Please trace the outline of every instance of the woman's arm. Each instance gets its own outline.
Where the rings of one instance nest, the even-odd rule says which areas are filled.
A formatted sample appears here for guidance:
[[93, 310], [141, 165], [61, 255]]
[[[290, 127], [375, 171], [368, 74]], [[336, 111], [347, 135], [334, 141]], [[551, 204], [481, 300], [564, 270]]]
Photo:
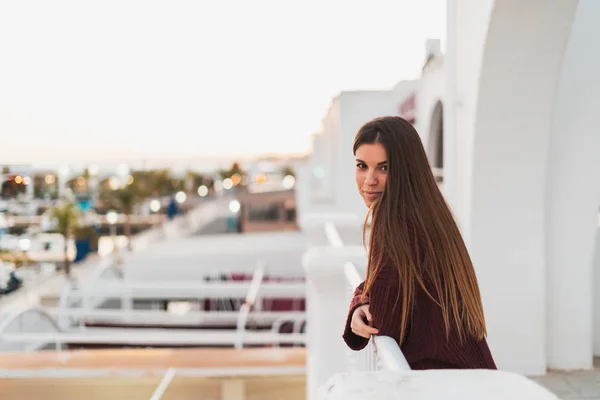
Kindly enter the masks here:
[[392, 268], [383, 268], [379, 273], [372, 286], [369, 293], [370, 301], [370, 312], [373, 318], [373, 326], [379, 331], [377, 336], [388, 336], [398, 341], [400, 336], [401, 322], [401, 302], [399, 281], [397, 272]]
[[342, 337], [350, 349], [355, 350], [360, 350], [364, 348], [368, 343], [369, 339], [359, 336], [352, 332], [351, 326], [352, 317], [356, 309], [362, 305], [370, 303], [367, 298], [363, 303], [362, 298], [362, 294], [364, 285], [363, 281], [355, 290], [349, 309], [346, 321], [345, 329]]

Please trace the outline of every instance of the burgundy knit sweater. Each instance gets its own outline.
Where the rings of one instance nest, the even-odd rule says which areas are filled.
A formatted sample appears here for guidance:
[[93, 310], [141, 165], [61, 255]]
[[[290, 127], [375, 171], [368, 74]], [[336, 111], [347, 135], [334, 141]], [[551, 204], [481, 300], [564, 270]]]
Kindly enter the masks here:
[[[447, 340], [441, 308], [417, 285], [415, 299], [415, 307], [409, 324], [407, 337], [402, 345], [401, 349], [411, 368], [416, 370], [429, 369], [497, 369], [488, 346], [486, 340], [478, 341], [472, 338], [465, 338], [462, 343], [456, 334], [451, 334]], [[343, 337], [347, 345], [353, 350], [361, 350], [367, 345], [368, 340], [353, 333], [350, 327], [351, 317], [356, 308], [365, 303], [370, 303], [369, 309], [373, 319], [373, 326], [380, 331], [378, 335], [393, 337], [398, 343], [401, 315], [399, 306], [395, 306], [399, 285], [397, 273], [392, 268], [386, 268], [380, 272], [369, 294], [369, 299], [361, 304], [361, 297], [364, 281], [355, 291], [350, 308]], [[435, 290], [426, 283], [427, 290], [434, 295]]]

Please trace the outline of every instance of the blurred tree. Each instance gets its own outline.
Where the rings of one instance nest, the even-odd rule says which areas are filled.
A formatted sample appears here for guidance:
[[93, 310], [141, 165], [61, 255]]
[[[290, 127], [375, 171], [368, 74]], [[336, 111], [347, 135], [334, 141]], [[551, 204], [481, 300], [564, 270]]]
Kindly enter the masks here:
[[285, 176], [290, 175], [294, 177], [295, 177], [295, 171], [292, 166], [287, 165], [289, 166], [285, 166], [282, 170], [282, 174]]
[[232, 168], [226, 169], [222, 169], [218, 171], [218, 173], [222, 179], [230, 178], [236, 174], [240, 176], [240, 177], [244, 177], [246, 175], [245, 171], [243, 171], [238, 162], [234, 162], [231, 167]]
[[211, 183], [211, 179], [208, 177], [198, 172], [189, 170], [187, 171], [185, 179], [186, 183], [186, 188], [191, 192], [196, 191], [199, 186], [204, 185], [210, 187]]
[[66, 186], [74, 192], [72, 193], [86, 193], [88, 190], [88, 182], [87, 178], [83, 175], [79, 176], [68, 181], [67, 180]]
[[64, 240], [64, 265], [65, 273], [69, 278], [71, 274], [70, 261], [68, 255], [68, 242], [79, 224], [80, 214], [76, 206], [71, 202], [56, 205], [51, 211], [51, 217], [56, 221], [56, 231], [62, 235]]
[[147, 191], [142, 188], [142, 182], [139, 181], [134, 178], [134, 179], [124, 186], [115, 190], [105, 189], [100, 193], [100, 197], [107, 210], [113, 208], [125, 216], [124, 227], [124, 234], [128, 240], [128, 249], [132, 251], [131, 240], [131, 229], [130, 216], [134, 214], [136, 205], [143, 201], [147, 196]]

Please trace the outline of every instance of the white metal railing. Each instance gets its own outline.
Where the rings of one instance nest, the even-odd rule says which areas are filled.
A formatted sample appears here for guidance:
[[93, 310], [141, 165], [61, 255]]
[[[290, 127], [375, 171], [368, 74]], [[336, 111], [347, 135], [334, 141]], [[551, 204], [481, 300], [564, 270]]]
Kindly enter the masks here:
[[[395, 340], [389, 337], [373, 335], [369, 345], [363, 350], [364, 356], [362, 360], [354, 354], [349, 353], [349, 363], [352, 369], [365, 370], [410, 370], [410, 366]], [[344, 270], [344, 274], [348, 283], [350, 299], [355, 289], [363, 280], [357, 268], [352, 262], [345, 262], [343, 266]], [[331, 246], [337, 248], [342, 248], [344, 245], [337, 229], [333, 222], [326, 222], [324, 226], [326, 236]]]
[[[220, 281], [198, 282], [177, 281], [169, 282], [158, 281], [136, 282], [122, 282], [118, 280], [111, 280], [109, 284], [105, 284], [100, 287], [94, 287], [89, 290], [72, 289], [69, 295], [72, 299], [81, 298], [94, 298], [98, 297], [107, 299], [118, 298], [129, 294], [132, 298], [155, 299], [182, 299], [226, 296], [234, 298], [244, 298], [252, 286], [251, 282], [241, 281]], [[261, 284], [261, 296], [293, 298], [301, 298], [305, 296], [305, 284], [300, 282], [266, 282]]]
[[164, 393], [168, 387], [176, 373], [176, 369], [172, 368], [169, 368], [159, 383], [157, 387], [150, 398], [150, 400], [159, 400], [163, 398]]
[[[310, 214], [303, 216], [302, 229], [308, 237], [308, 250], [303, 254], [302, 261], [307, 283], [307, 351], [307, 390], [308, 400], [316, 400], [320, 386], [327, 392], [326, 382], [332, 377], [337, 377], [341, 373], [357, 371], [372, 371], [377, 374], [389, 371], [408, 370], [408, 364], [395, 339], [374, 335], [362, 351], [351, 351], [341, 339], [351, 297], [355, 289], [363, 280], [363, 270], [367, 263], [367, 255], [363, 246], [358, 244], [346, 244], [342, 238], [347, 237], [350, 242], [354, 236], [360, 237], [362, 219], [349, 214], [327, 213], [325, 214]], [[365, 394], [371, 393], [367, 390]]]
[[[260, 261], [254, 273], [244, 302], [240, 308], [238, 315], [236, 327], [237, 337], [235, 348], [242, 348], [244, 337], [246, 333], [246, 325], [248, 321], [252, 307], [256, 304], [259, 292], [264, 284], [263, 280], [265, 271], [265, 263]], [[297, 321], [305, 321], [306, 317], [304, 312], [287, 312], [280, 315], [272, 321], [271, 334], [275, 335], [279, 334], [283, 323], [291, 321], [294, 325], [292, 332], [293, 334], [302, 335], [301, 328]], [[304, 297], [305, 293], [304, 284], [302, 284], [303, 289], [295, 297]], [[272, 344], [276, 347], [281, 343], [277, 342]], [[285, 297], [291, 297], [288, 293]], [[274, 285], [279, 285], [279, 282]]]
[[[85, 319], [90, 322], [122, 324], [141, 324], [173, 326], [187, 326], [197, 324], [231, 325], [235, 327], [240, 317], [239, 311], [216, 311], [192, 310], [180, 313], [170, 311], [147, 309], [135, 309], [131, 310], [115, 309], [92, 309], [74, 308], [62, 309], [58, 307], [44, 307], [45, 311], [59, 319], [65, 317], [76, 319]], [[247, 316], [246, 324], [270, 325], [279, 321], [293, 321], [302, 320], [305, 315], [305, 311], [250, 311]]]
[[[5, 333], [0, 336], [0, 340], [5, 342], [26, 343], [32, 342], [37, 343], [101, 344], [105, 344], [126, 346], [130, 345], [147, 346], [179, 345], [204, 346], [234, 346], [238, 338], [237, 332], [233, 330], [201, 330], [161, 329], [147, 328], [142, 329], [114, 328], [87, 328], [83, 330], [77, 330], [66, 332]], [[306, 338], [304, 334], [292, 333], [273, 333], [269, 331], [247, 331], [243, 336], [243, 345], [272, 345], [276, 343], [306, 344]]]
[[[114, 281], [114, 278], [123, 279], [124, 276], [121, 265], [117, 264], [112, 257], [108, 257], [101, 260], [99, 264], [93, 272], [89, 282], [82, 289], [75, 287], [73, 282], [68, 282], [63, 288], [60, 295], [59, 304], [59, 308], [61, 311], [58, 316], [59, 323], [62, 329], [67, 329], [72, 325], [73, 321], [70, 317], [68, 310], [75, 306], [79, 305], [81, 309], [88, 311], [93, 309], [103, 302], [106, 298], [92, 295], [93, 291], [97, 289], [103, 279], [110, 278], [109, 281]], [[123, 304], [131, 304], [131, 299], [124, 295], [121, 299]]]
[[240, 308], [238, 315], [236, 327], [236, 331], [238, 334], [235, 344], [235, 348], [243, 348], [243, 341], [244, 333], [246, 329], [246, 325], [251, 308], [253, 307], [257, 298], [260, 287], [263, 281], [265, 269], [265, 264], [261, 261], [253, 273], [252, 280], [244, 302]]
[[[98, 304], [102, 302], [102, 299], [94, 298], [93, 293], [98, 287], [102, 285], [101, 281], [105, 279], [113, 282], [115, 278], [122, 281], [124, 278], [122, 267], [119, 263], [115, 263], [112, 259], [108, 258], [96, 269], [89, 283], [87, 283], [82, 291], [83, 295], [81, 299], [85, 309], [95, 308]], [[72, 287], [70, 295], [77, 290]], [[92, 301], [96, 299], [96, 302]]]
[[[51, 318], [56, 315], [61, 322], [59, 332], [25, 332], [21, 330], [15, 334], [4, 334], [1, 339], [9, 342], [52, 341], [59, 343], [102, 343], [152, 345], [169, 344], [232, 345], [238, 349], [246, 345], [267, 344], [277, 346], [281, 343], [304, 344], [305, 338], [297, 322], [305, 319], [304, 312], [250, 312], [261, 291], [261, 296], [286, 297], [304, 297], [304, 283], [287, 283], [283, 282], [263, 283], [265, 265], [261, 261], [254, 272], [252, 282], [204, 282], [197, 284], [178, 282], [146, 282], [138, 284], [127, 284], [118, 279], [102, 279], [108, 277], [122, 278], [122, 272], [119, 265], [105, 263], [95, 271], [90, 284], [81, 290], [68, 286], [61, 295], [59, 308], [38, 309]], [[165, 311], [124, 309], [95, 309], [101, 302], [114, 297], [121, 299], [121, 307], [125, 304], [124, 299], [142, 298], [149, 299], [180, 298], [185, 299], [217, 296], [238, 297], [242, 289], [246, 295], [245, 301], [239, 311], [194, 311], [180, 315]], [[131, 323], [136, 320], [146, 324], [153, 321], [162, 325], [171, 325], [208, 322], [235, 323], [236, 330], [185, 331], [172, 329], [126, 328], [98, 328], [86, 326], [85, 318], [90, 316], [102, 319], [108, 317], [121, 323]], [[271, 331], [245, 331], [248, 320], [255, 322], [267, 322], [272, 324]], [[280, 333], [279, 329], [284, 321], [294, 322], [293, 333]], [[79, 317], [79, 329], [74, 329], [74, 317]]]
[[[24, 320], [25, 316], [32, 315], [49, 323], [50, 327], [54, 330], [56, 334], [60, 334], [62, 331], [61, 327], [56, 319], [42, 307], [36, 306], [14, 312], [8, 315], [0, 324], [0, 345], [4, 342], [11, 342], [11, 340], [5, 340], [5, 337], [9, 336], [17, 336], [21, 335], [26, 323]], [[50, 341], [42, 341], [33, 339], [29, 340], [23, 339], [18, 342], [31, 345], [22, 349], [23, 350], [34, 350], [42, 344], [52, 342]], [[55, 350], [61, 350], [61, 341], [55, 341]], [[6, 332], [15, 324], [17, 324], [17, 332]], [[35, 325], [39, 325], [37, 320], [33, 321]]]

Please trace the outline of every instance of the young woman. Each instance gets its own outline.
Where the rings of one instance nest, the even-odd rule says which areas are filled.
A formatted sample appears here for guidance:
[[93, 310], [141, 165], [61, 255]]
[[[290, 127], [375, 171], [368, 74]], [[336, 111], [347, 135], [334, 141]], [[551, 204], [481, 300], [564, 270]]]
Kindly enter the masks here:
[[353, 148], [356, 159], [356, 181], [359, 192], [372, 215], [366, 280], [356, 290], [350, 307], [343, 339], [352, 350], [359, 350], [365, 347], [371, 335], [381, 335], [393, 337], [398, 343], [412, 369], [465, 369], [470, 368], [497, 369], [486, 341], [486, 327], [480, 294], [474, 269], [458, 228], [434, 178], [419, 136], [410, 123], [399, 117], [381, 117], [366, 123], [357, 133]]

